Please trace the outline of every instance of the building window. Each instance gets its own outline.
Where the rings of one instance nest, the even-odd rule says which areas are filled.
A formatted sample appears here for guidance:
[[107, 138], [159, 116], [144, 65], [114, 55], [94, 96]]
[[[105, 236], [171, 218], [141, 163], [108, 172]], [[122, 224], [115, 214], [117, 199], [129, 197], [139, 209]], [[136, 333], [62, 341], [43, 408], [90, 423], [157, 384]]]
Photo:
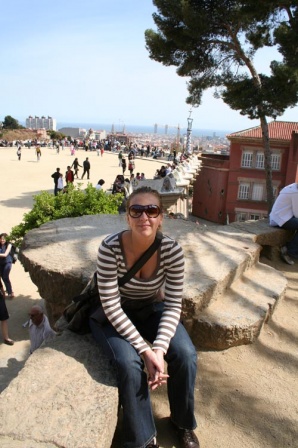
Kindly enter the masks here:
[[249, 194], [250, 184], [248, 183], [240, 183], [238, 193], [238, 199], [247, 199], [249, 198]]
[[236, 216], [236, 221], [239, 222], [245, 222], [246, 220], [246, 213], [237, 213]]
[[275, 153], [271, 155], [271, 164], [272, 170], [279, 171], [280, 169], [280, 161], [281, 159], [280, 154], [277, 154]]
[[262, 152], [257, 152], [256, 157], [256, 168], [259, 169], [264, 169], [264, 153]]
[[264, 200], [264, 184], [258, 184], [254, 183], [253, 186], [252, 191], [252, 195], [251, 199], [255, 201], [260, 201]]
[[[264, 151], [260, 150], [255, 151], [249, 150], [243, 150], [242, 154], [241, 167], [244, 168], [252, 168], [261, 170], [265, 169], [265, 158]], [[277, 151], [271, 155], [271, 164], [272, 170], [276, 171], [280, 171], [281, 161], [281, 154]]]
[[249, 151], [244, 151], [242, 154], [242, 156], [241, 167], [246, 168], [251, 168], [252, 166], [253, 157], [253, 153], [252, 151], [248, 152]]
[[256, 214], [250, 214], [250, 220], [259, 220], [260, 219], [260, 215]]

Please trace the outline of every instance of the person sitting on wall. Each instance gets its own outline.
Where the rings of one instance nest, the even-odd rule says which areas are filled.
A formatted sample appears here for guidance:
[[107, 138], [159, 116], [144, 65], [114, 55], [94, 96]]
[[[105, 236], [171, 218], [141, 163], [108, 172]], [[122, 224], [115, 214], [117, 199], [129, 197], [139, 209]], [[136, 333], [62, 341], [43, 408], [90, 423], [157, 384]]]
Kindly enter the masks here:
[[281, 190], [274, 204], [270, 214], [270, 226], [277, 226], [284, 229], [296, 231], [293, 238], [285, 246], [281, 247], [281, 257], [287, 264], [291, 265], [295, 264], [292, 258], [298, 259], [298, 187], [298, 183], [292, 183]]
[[47, 341], [52, 339], [56, 336], [56, 332], [52, 329], [50, 325], [47, 317], [44, 313], [42, 307], [38, 305], [34, 305], [31, 309], [29, 314], [30, 320], [29, 325], [30, 343], [31, 341], [30, 352], [31, 355], [35, 350], [39, 348], [44, 341]]

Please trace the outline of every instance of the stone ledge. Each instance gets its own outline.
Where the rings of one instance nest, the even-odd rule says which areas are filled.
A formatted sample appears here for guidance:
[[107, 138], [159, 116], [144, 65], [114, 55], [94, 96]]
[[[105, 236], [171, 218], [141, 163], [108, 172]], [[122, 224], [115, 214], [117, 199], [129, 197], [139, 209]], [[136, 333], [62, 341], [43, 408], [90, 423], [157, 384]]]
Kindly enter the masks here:
[[278, 227], [273, 227], [269, 225], [269, 219], [262, 219], [257, 221], [253, 220], [242, 222], [235, 222], [230, 224], [229, 227], [235, 228], [244, 233], [252, 236], [253, 241], [254, 241], [262, 246], [279, 246], [283, 245], [290, 240], [293, 235], [293, 231], [282, 229]]
[[80, 336], [67, 331], [32, 354], [19, 374], [1, 394], [0, 409], [0, 441], [2, 447], [6, 443], [10, 443], [8, 448], [31, 447], [39, 446], [47, 448], [110, 448], [117, 423], [118, 403], [118, 393], [114, 371], [110, 368], [107, 360], [90, 336]]

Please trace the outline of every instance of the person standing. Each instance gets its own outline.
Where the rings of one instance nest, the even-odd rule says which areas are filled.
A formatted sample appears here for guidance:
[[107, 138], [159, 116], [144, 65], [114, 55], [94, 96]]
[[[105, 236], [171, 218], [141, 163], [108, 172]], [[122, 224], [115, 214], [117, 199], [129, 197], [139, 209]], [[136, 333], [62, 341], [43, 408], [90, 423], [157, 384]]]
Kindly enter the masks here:
[[65, 176], [66, 184], [73, 183], [74, 179], [74, 175], [73, 171], [72, 171], [70, 166], [67, 166], [67, 170]]
[[90, 177], [90, 170], [91, 166], [88, 158], [88, 156], [83, 163], [83, 173], [81, 179], [83, 179], [85, 174], [86, 172], [87, 174], [87, 179], [91, 178]]
[[35, 350], [39, 348], [44, 341], [47, 341], [52, 339], [56, 336], [56, 332], [52, 329], [50, 325], [47, 317], [44, 313], [42, 307], [38, 305], [34, 305], [31, 309], [29, 315], [30, 318], [29, 325], [30, 343], [31, 341], [30, 350], [31, 355]]
[[75, 158], [71, 166], [71, 169], [73, 166], [74, 170], [74, 177], [78, 178], [78, 175], [79, 167], [83, 167], [79, 164], [78, 159], [79, 158]]
[[54, 180], [54, 193], [55, 197], [57, 195], [58, 181], [58, 180], [60, 176], [60, 168], [56, 168], [56, 172], [54, 172], [51, 176]]
[[127, 166], [125, 157], [123, 157], [121, 162], [122, 164], [122, 168], [123, 174], [124, 176]]
[[[118, 278], [123, 277], [155, 240], [163, 220], [161, 198], [158, 192], [148, 187], [143, 187], [134, 191], [127, 200], [127, 220], [129, 228], [106, 237], [99, 246], [97, 260], [97, 280], [102, 309], [106, 318], [104, 322], [97, 309], [92, 313], [89, 320], [92, 335], [116, 368], [120, 403], [123, 407], [124, 447], [137, 448], [159, 448], [149, 392], [167, 384], [172, 424], [177, 434], [182, 448], [199, 448], [199, 442], [194, 430], [197, 426], [194, 411], [194, 392], [197, 367], [197, 353], [185, 328], [180, 321], [184, 275], [184, 253], [178, 242], [166, 235], [159, 235], [161, 239], [160, 247], [133, 277], [122, 286], [118, 286]], [[168, 374], [165, 373], [165, 360], [168, 367]]]
[[118, 162], [119, 162], [118, 166], [120, 167], [122, 166], [122, 162], [123, 154], [121, 149], [118, 154]]
[[37, 161], [40, 161], [41, 154], [41, 150], [39, 144], [36, 148], [36, 151]]
[[21, 146], [19, 146], [17, 150], [17, 155], [19, 162], [21, 159]]
[[271, 226], [277, 226], [284, 229], [295, 231], [294, 237], [281, 248], [281, 258], [288, 264], [293, 266], [294, 262], [291, 258], [298, 259], [298, 183], [292, 183], [282, 189], [275, 201], [269, 216], [269, 221]]
[[4, 283], [6, 288], [6, 292], [7, 292], [10, 298], [14, 298], [14, 292], [12, 291], [12, 287], [9, 276], [12, 266], [12, 261], [13, 263], [12, 257], [10, 253], [12, 246], [6, 239], [7, 235], [6, 233], [2, 233], [1, 235], [0, 233], [0, 275]]
[[130, 159], [129, 161], [128, 168], [129, 172], [130, 170], [130, 175], [132, 175], [135, 168], [135, 163], [133, 159]]
[[61, 172], [58, 179], [57, 188], [57, 193], [61, 192], [61, 190], [62, 192], [64, 188], [63, 177], [62, 173]]
[[0, 320], [1, 332], [3, 340], [5, 344], [10, 346], [14, 345], [14, 341], [13, 340], [9, 338], [8, 329], [8, 322], [9, 316], [6, 305], [4, 296], [1, 291], [0, 294]]

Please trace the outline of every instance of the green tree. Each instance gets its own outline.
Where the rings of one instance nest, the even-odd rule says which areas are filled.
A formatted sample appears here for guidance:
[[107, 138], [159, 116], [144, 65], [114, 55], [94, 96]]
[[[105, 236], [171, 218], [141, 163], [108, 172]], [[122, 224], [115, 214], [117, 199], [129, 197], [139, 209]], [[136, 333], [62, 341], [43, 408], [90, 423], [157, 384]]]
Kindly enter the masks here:
[[[274, 201], [272, 183], [271, 154], [267, 120], [267, 116], [275, 118], [283, 113], [287, 108], [295, 105], [298, 100], [298, 79], [292, 52], [295, 46], [297, 55], [297, 27], [293, 31], [292, 26], [297, 26], [297, 0], [293, 2], [286, 0], [282, 3], [274, 0], [249, 1], [223, 0], [153, 0], [158, 12], [152, 15], [158, 31], [150, 29], [145, 31], [146, 47], [151, 58], [167, 66], [176, 66], [178, 76], [189, 77], [188, 85], [189, 95], [186, 101], [196, 107], [200, 105], [203, 92], [209, 88], [215, 87], [217, 97], [221, 97], [230, 107], [251, 118], [259, 118], [262, 130], [265, 164], [268, 211], [270, 211]], [[265, 46], [272, 46], [276, 44], [284, 59], [283, 63], [271, 61], [271, 77], [258, 73], [253, 61], [256, 51]]]
[[66, 137], [63, 133], [56, 131], [52, 130], [48, 130], [47, 133], [53, 141], [54, 140], [60, 140], [65, 138]]
[[4, 119], [3, 123], [2, 124], [3, 129], [22, 129], [23, 127], [18, 122], [18, 121], [9, 115], [7, 115]]

